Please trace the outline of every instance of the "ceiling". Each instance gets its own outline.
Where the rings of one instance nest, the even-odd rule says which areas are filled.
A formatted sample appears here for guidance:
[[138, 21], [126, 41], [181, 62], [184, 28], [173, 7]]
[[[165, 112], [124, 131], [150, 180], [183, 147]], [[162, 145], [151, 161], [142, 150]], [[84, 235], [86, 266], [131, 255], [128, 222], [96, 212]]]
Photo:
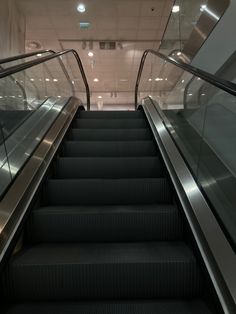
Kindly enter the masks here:
[[[158, 49], [173, 5], [174, 0], [86, 0], [82, 1], [86, 6], [86, 13], [78, 13], [76, 9], [79, 2], [72, 0], [20, 0], [16, 2], [26, 18], [26, 50], [30, 51], [35, 49], [31, 43], [36, 41], [43, 49], [53, 49], [58, 51], [64, 49], [73, 48], [77, 50], [82, 60], [92, 94], [92, 101], [93, 105], [101, 104], [105, 105], [123, 103], [133, 103], [133, 97], [135, 82], [140, 61], [143, 51], [148, 48]], [[78, 97], [82, 88], [80, 75], [72, 56], [65, 60], [70, 69], [70, 73], [74, 81]], [[98, 42], [107, 40], [116, 41], [117, 45], [116, 50], [100, 50]], [[79, 22], [89, 22], [91, 26], [87, 29], [81, 29]], [[52, 70], [56, 73], [52, 76], [59, 75], [55, 61]], [[91, 59], [87, 54], [90, 50], [95, 54]], [[94, 78], [98, 78], [99, 82], [93, 82]]]

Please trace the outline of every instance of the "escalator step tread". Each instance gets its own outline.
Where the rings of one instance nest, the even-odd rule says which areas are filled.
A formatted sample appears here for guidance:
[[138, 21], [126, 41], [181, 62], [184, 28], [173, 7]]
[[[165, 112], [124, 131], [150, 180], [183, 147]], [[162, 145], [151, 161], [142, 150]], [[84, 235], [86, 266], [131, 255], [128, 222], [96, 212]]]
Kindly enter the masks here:
[[103, 205], [119, 205], [124, 204], [128, 205], [137, 204], [152, 204], [157, 203], [161, 204], [172, 203], [172, 193], [167, 179], [163, 178], [138, 178], [134, 179], [60, 179], [56, 180], [54, 179], [48, 180], [47, 189], [47, 200], [49, 205]]
[[129, 157], [142, 156], [152, 156], [157, 155], [158, 151], [153, 141], [129, 141], [131, 142], [123, 141], [119, 141], [115, 142], [109, 141], [87, 141], [81, 142], [69, 141], [65, 141], [63, 149], [63, 155], [69, 157], [87, 157], [92, 156], [103, 157], [124, 157], [131, 156]]
[[41, 313], [50, 314], [100, 314], [98, 313], [107, 314], [213, 314], [208, 308], [206, 304], [201, 300], [195, 299], [197, 300], [175, 300], [143, 301], [131, 301], [109, 302], [77, 302], [39, 303], [29, 303], [12, 306], [5, 314], [43, 314]]
[[78, 119], [74, 121], [74, 127], [79, 128], [84, 128], [89, 129], [87, 128], [92, 128], [97, 129], [95, 128], [100, 128], [105, 129], [103, 128], [114, 129], [122, 129], [143, 128], [147, 128], [148, 126], [146, 119], [138, 118], [140, 119]]
[[96, 129], [96, 131], [93, 129], [87, 129], [83, 128], [85, 129], [71, 129], [68, 136], [70, 140], [83, 141], [89, 140], [96, 141], [127, 141], [150, 140], [152, 137], [151, 131], [147, 128], [135, 129], [129, 129], [127, 133], [127, 129]]
[[173, 205], [138, 205], [134, 206], [64, 206], [57, 206], [45, 207], [33, 210], [28, 221], [27, 234], [30, 242], [52, 242], [50, 243], [63, 242], [119, 242], [169, 240], [180, 240], [183, 236], [183, 223], [178, 209]]
[[80, 111], [78, 114], [79, 118], [86, 119], [128, 119], [143, 118], [144, 116], [144, 115], [143, 111], [139, 110], [137, 111]]
[[74, 158], [68, 157], [66, 158], [58, 158], [55, 169], [56, 173], [56, 178], [132, 178], [139, 177], [139, 178], [146, 177], [144, 178], [153, 177], [163, 177], [163, 164], [159, 157], [128, 157], [124, 158], [110, 157], [100, 157]]
[[10, 290], [7, 285], [3, 293], [9, 293], [12, 298], [18, 300], [79, 300], [88, 298], [93, 299], [156, 298], [170, 298], [197, 297], [200, 293], [202, 286], [200, 272], [194, 254], [184, 242], [147, 242], [113, 243], [47, 244], [36, 245], [28, 249], [24, 249], [11, 258], [6, 275]]

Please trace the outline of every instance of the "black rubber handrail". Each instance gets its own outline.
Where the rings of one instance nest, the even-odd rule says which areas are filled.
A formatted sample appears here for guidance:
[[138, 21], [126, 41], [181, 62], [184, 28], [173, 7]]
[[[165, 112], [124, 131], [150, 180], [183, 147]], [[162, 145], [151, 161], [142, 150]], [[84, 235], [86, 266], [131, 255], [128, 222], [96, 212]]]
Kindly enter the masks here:
[[50, 53], [54, 54], [55, 52], [54, 50], [48, 49], [50, 50], [46, 49], [48, 50], [41, 50], [28, 53], [18, 55], [2, 59], [0, 59], [0, 64], [8, 63], [11, 62], [19, 60], [30, 57], [34, 56], [39, 54]]
[[135, 88], [135, 107], [137, 110], [138, 102], [138, 91], [143, 69], [146, 59], [146, 58], [149, 53], [155, 55], [168, 63], [170, 63], [198, 77], [199, 77], [215, 86], [235, 96], [236, 96], [236, 84], [233, 83], [219, 78], [214, 75], [185, 63], [166, 56], [161, 53], [151, 49], [147, 49], [149, 50], [145, 50], [142, 56], [140, 64], [137, 78]]
[[[61, 61], [60, 57], [68, 53], [72, 53], [76, 59], [78, 65], [81, 73], [84, 84], [86, 89], [87, 103], [87, 110], [90, 110], [90, 91], [86, 76], [83, 67], [81, 60], [77, 52], [73, 49], [68, 49], [63, 51], [54, 53], [50, 55], [43, 57], [37, 58], [37, 59], [22, 63], [23, 64], [16, 65], [0, 71], [0, 78], [3, 78], [8, 76], [22, 71], [37, 65], [48, 61], [57, 58]], [[39, 53], [41, 52], [36, 52]]]

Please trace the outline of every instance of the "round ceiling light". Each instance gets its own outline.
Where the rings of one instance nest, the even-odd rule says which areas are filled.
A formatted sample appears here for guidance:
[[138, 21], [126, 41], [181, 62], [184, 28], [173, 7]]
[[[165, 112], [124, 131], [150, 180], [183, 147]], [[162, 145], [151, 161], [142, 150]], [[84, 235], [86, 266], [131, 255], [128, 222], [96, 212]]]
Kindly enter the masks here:
[[94, 53], [90, 51], [88, 54], [89, 57], [93, 57], [94, 55]]
[[85, 5], [81, 3], [82, 4], [78, 4], [77, 9], [78, 12], [83, 13], [87, 10], [86, 9]]
[[178, 13], [180, 10], [180, 6], [178, 5], [174, 5], [172, 9], [173, 14], [174, 13]]

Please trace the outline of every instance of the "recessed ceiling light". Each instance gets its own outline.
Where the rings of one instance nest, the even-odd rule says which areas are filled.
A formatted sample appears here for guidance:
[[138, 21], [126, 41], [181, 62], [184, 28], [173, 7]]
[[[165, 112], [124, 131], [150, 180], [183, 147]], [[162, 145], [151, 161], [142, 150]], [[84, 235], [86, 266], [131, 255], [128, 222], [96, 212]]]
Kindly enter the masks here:
[[165, 78], [165, 81], [169, 80], [167, 79], [169, 78]]
[[56, 97], [61, 98], [61, 96], [59, 95]]
[[200, 7], [200, 11], [203, 12], [205, 9], [206, 11], [207, 5], [201, 5]]
[[99, 82], [99, 80], [100, 79], [96, 78], [95, 77], [94, 82]]
[[177, 52], [177, 54], [179, 57], [182, 53], [181, 52]]
[[199, 77], [196, 79], [200, 81], [202, 79]]
[[53, 79], [54, 82], [58, 82], [58, 79], [54, 78], [56, 79]]
[[41, 57], [43, 55], [40, 53], [36, 55], [39, 57]]
[[163, 81], [163, 78], [161, 78], [157, 77], [155, 80], [156, 81]]
[[45, 78], [45, 81], [49, 82], [51, 80], [49, 78]]
[[77, 10], [78, 12], [83, 13], [86, 11], [85, 5], [81, 3], [79, 5], [78, 3]]
[[91, 57], [95, 56], [94, 55], [94, 53], [90, 51], [89, 53], [88, 51], [88, 56]]
[[30, 78], [30, 81], [34, 81], [34, 78]]
[[190, 93], [189, 92], [188, 96], [192, 96], [194, 94]]
[[180, 6], [178, 5], [174, 5], [172, 9], [173, 14], [174, 13], [178, 13], [180, 10]]
[[98, 96], [99, 99], [102, 99], [102, 96]]
[[152, 80], [152, 78], [149, 78], [148, 81], [151, 82]]
[[202, 92], [201, 96], [205, 96], [207, 94], [203, 93]]
[[183, 83], [186, 81], [184, 80], [180, 81]]

